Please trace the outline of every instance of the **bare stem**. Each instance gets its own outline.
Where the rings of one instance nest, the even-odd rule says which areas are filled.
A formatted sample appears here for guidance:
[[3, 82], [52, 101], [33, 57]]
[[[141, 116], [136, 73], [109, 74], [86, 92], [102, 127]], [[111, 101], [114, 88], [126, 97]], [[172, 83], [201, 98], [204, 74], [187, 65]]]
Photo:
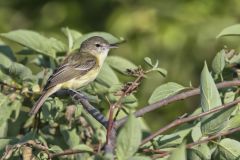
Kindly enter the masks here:
[[195, 142], [191, 143], [186, 145], [187, 148], [191, 148], [197, 145], [208, 142], [214, 139], [216, 139], [220, 137], [228, 135], [238, 131], [240, 131], [240, 127], [236, 127], [238, 128], [234, 128], [227, 131], [221, 132], [215, 135], [209, 136], [208, 138]]
[[101, 123], [106, 129], [108, 125], [108, 121], [100, 111], [90, 104], [88, 100], [81, 94], [72, 90], [67, 90], [68, 94], [70, 94], [71, 97], [78, 102], [80, 102], [85, 110], [90, 114], [100, 123]]
[[182, 124], [188, 122], [198, 119], [204, 116], [208, 115], [212, 113], [218, 112], [218, 111], [232, 107], [239, 103], [240, 103], [240, 99], [238, 99], [234, 101], [217, 107], [206, 112], [201, 113], [197, 115], [192, 116], [184, 118], [177, 119], [173, 121], [164, 127], [160, 128], [159, 130], [152, 134], [148, 137], [143, 140], [141, 144], [142, 145], [143, 145], [151, 140], [157, 136], [170, 129], [177, 126]]
[[[231, 134], [235, 132], [240, 131], [240, 127], [236, 127], [238, 128], [234, 128], [227, 131], [221, 132], [215, 135], [210, 136], [207, 138], [196, 142], [190, 143], [186, 145], [186, 148], [191, 148], [198, 145], [209, 142], [210, 141], [214, 139], [218, 139], [217, 138]], [[162, 158], [172, 153], [170, 152], [172, 151], [169, 151], [164, 153], [158, 154], [153, 156], [153, 159]]]
[[88, 153], [86, 152], [91, 153], [93, 153], [89, 151], [77, 150], [69, 149], [62, 152], [58, 153], [53, 153], [49, 155], [49, 158], [60, 157], [61, 156], [70, 155], [82, 153]]
[[[196, 89], [189, 90], [178, 94], [176, 95], [171, 96], [161, 100], [157, 102], [146, 106], [136, 111], [134, 114], [136, 117], [140, 117], [154, 110], [158, 109], [167, 105], [173, 102], [174, 102], [188, 98], [196, 95], [200, 94], [200, 88], [196, 88]], [[236, 86], [240, 86], [240, 80], [235, 80], [233, 81], [227, 81], [216, 84], [216, 85], [218, 89], [230, 87]], [[125, 117], [115, 122], [117, 128], [118, 128], [124, 124], [126, 122], [127, 118], [128, 117]]]
[[115, 146], [116, 140], [116, 129], [114, 119], [116, 119], [118, 114], [115, 115], [115, 117], [114, 117], [114, 113], [115, 109], [118, 109], [117, 113], [121, 108], [121, 106], [123, 98], [134, 91], [140, 83], [140, 82], [144, 76], [144, 71], [140, 68], [139, 72], [141, 73], [137, 76], [137, 77], [134, 82], [129, 85], [126, 86], [122, 92], [119, 99], [114, 104], [110, 104], [110, 109], [108, 123], [107, 131], [107, 135], [106, 139], [107, 142], [105, 146], [105, 154], [109, 153], [113, 154]]

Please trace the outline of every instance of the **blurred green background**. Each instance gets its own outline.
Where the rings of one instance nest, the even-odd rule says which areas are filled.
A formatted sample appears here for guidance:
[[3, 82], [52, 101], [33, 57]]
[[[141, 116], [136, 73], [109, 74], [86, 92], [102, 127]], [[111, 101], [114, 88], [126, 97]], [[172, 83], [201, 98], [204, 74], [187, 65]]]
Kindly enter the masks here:
[[[225, 27], [238, 23], [240, 16], [240, 0], [200, 0], [170, 0], [96, 0], [92, 1], [88, 0], [54, 0], [50, 1], [46, 0], [0, 0], [0, 32], [6, 32], [17, 29], [29, 29], [38, 31], [46, 35], [56, 35], [61, 34], [60, 29], [67, 26], [83, 33], [98, 31], [105, 31], [119, 37], [124, 37], [128, 41], [118, 49], [111, 53], [125, 57], [139, 65], [143, 64], [143, 58], [147, 56], [160, 61], [160, 67], [164, 68], [168, 70], [168, 75], [165, 79], [158, 74], [148, 78], [142, 86], [137, 94], [140, 100], [139, 107], [146, 105], [151, 92], [162, 83], [170, 81], [176, 82], [186, 86], [191, 82], [195, 88], [199, 83], [199, 76], [203, 66], [203, 61], [206, 59], [210, 67], [211, 60], [220, 49], [225, 45], [229, 48], [237, 48], [238, 43], [238, 39], [228, 39], [226, 38], [218, 40], [214, 37]], [[197, 96], [191, 100], [176, 103], [152, 113], [145, 115], [146, 119], [153, 129], [169, 121], [186, 112], [192, 111], [199, 103]], [[160, 122], [153, 124], [156, 126], [151, 125], [152, 120]]]

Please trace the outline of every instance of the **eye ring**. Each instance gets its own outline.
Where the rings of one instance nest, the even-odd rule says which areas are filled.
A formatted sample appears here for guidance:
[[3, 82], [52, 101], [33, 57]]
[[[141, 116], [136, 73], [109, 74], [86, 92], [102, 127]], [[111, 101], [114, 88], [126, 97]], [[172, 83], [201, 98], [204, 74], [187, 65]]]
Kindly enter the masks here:
[[97, 47], [101, 47], [101, 45], [97, 43], [94, 45]]

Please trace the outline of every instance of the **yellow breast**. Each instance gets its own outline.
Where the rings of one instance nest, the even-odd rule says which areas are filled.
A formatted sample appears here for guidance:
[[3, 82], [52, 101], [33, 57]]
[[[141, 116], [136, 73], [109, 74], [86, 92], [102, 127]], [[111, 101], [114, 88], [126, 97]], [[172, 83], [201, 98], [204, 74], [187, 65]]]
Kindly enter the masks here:
[[89, 71], [89, 72], [82, 76], [77, 78], [75, 78], [69, 81], [63, 83], [61, 87], [63, 88], [76, 89], [80, 88], [95, 80], [98, 74], [100, 69], [99, 68], [97, 69], [93, 69]]

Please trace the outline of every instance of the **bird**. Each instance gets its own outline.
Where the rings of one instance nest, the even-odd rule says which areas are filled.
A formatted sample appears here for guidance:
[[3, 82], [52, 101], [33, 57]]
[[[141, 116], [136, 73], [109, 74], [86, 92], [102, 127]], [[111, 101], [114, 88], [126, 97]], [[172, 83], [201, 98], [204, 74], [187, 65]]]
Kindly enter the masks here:
[[29, 115], [35, 115], [39, 110], [49, 96], [50, 96], [56, 92], [61, 89], [68, 89], [75, 90], [85, 86], [96, 79], [107, 56], [110, 49], [114, 48], [118, 48], [117, 43], [110, 44], [107, 40], [102, 37], [98, 36], [92, 36], [81, 43], [80, 49], [73, 52], [68, 55], [58, 67], [54, 70], [52, 75], [48, 79], [42, 91], [40, 96], [29, 113]]

